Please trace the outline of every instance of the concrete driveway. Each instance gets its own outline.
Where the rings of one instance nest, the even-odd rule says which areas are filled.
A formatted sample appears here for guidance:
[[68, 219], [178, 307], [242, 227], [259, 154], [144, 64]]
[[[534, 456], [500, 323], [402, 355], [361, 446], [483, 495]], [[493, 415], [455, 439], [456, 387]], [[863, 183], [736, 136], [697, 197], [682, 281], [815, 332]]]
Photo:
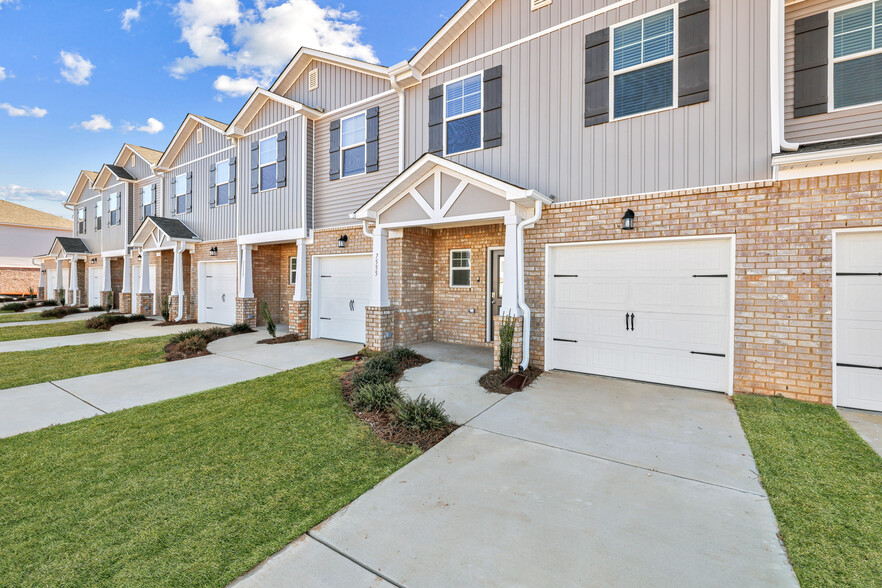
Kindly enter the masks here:
[[524, 392], [508, 396], [486, 408], [450, 437], [235, 583], [239, 586], [341, 585], [458, 586], [798, 586], [777, 534], [778, 530], [768, 500], [757, 478], [755, 464], [729, 398], [718, 394], [562, 373], [548, 373]]

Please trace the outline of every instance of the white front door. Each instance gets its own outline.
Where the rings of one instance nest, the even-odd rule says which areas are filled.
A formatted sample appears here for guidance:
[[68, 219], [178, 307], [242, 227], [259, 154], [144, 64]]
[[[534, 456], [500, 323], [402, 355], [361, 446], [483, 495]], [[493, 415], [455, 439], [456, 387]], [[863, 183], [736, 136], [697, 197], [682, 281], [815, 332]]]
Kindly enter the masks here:
[[553, 248], [550, 258], [549, 354], [546, 359], [551, 368], [725, 392], [729, 390], [729, 365], [731, 294], [731, 252], [729, 239], [700, 239], [582, 245]]
[[101, 299], [101, 292], [103, 289], [104, 275], [103, 268], [89, 268], [88, 293], [88, 302], [89, 306], [97, 306], [105, 303]]
[[836, 236], [836, 342], [836, 369], [837, 405], [867, 410], [882, 411], [882, 232], [843, 234]]
[[371, 282], [371, 255], [315, 257], [315, 273], [316, 301], [314, 319], [318, 338], [323, 338], [364, 343], [366, 339], [365, 334], [365, 310], [370, 300]]
[[236, 309], [237, 265], [235, 261], [227, 262], [204, 262], [199, 264], [199, 321], [201, 322], [231, 325], [235, 323]]
[[55, 299], [57, 294], [56, 292], [57, 286], [57, 270], [50, 270], [46, 269], [46, 284], [45, 288], [46, 294], [46, 298], [49, 300]]

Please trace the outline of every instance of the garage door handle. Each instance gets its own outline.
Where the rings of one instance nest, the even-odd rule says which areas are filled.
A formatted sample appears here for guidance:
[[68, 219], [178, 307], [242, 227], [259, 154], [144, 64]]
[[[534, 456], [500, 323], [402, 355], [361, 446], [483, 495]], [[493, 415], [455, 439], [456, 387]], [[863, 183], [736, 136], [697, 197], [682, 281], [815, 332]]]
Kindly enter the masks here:
[[706, 356], [713, 357], [725, 358], [726, 356], [725, 354], [715, 353], [703, 352], [691, 351], [690, 353], [694, 355]]
[[882, 370], [882, 367], [871, 366], [855, 364], [841, 363], [836, 363], [837, 367], [857, 368], [861, 369]]
[[635, 315], [633, 312], [631, 315], [631, 330], [632, 332], [636, 330], [635, 325]]
[[320, 317], [320, 320], [332, 320], [328, 317]]
[[558, 342], [578, 343], [578, 341], [574, 340], [564, 339], [558, 338], [554, 338], [553, 341]]
[[350, 300], [349, 307], [350, 305], [350, 311], [354, 312], [355, 308], [355, 302], [354, 300]]
[[225, 294], [222, 294], [222, 301], [225, 302]]
[[846, 277], [867, 276], [871, 276], [882, 277], [882, 273], [852, 272], [847, 273], [843, 272], [844, 273], [837, 273], [836, 276], [841, 277]]
[[629, 313], [626, 312], [625, 315], [626, 331], [630, 330], [629, 319]]

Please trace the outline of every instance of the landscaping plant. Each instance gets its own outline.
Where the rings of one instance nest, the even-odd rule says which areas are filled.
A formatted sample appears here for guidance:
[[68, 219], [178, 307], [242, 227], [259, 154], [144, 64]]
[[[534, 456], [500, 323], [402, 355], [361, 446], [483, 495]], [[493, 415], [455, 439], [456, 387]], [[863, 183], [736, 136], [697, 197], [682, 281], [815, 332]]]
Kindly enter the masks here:
[[57, 292], [56, 299], [59, 305], [63, 306], [65, 303], [65, 292], [63, 289], [59, 289], [55, 292]]
[[40, 312], [40, 317], [53, 318], [62, 318], [68, 315], [81, 313], [80, 309], [74, 307], [62, 306], [58, 306]]
[[28, 298], [35, 299], [36, 297], [33, 287], [28, 287]]
[[105, 307], [98, 305], [92, 305], [88, 307], [89, 312], [94, 312], [105, 311]]
[[170, 322], [170, 296], [165, 296], [160, 298], [160, 314], [165, 322]]
[[500, 322], [499, 333], [499, 358], [500, 370], [503, 374], [507, 374], [511, 372], [513, 363], [513, 342], [514, 338], [516, 321], [514, 316], [509, 314], [504, 314], [499, 317]]
[[24, 311], [27, 307], [26, 303], [16, 302], [12, 302], [3, 305], [0, 310], [12, 312], [20, 312]]
[[101, 330], [110, 330], [114, 325], [144, 321], [148, 319], [143, 315], [125, 315], [119, 314], [107, 313], [87, 319], [86, 324], [87, 328]]
[[393, 404], [396, 415], [399, 421], [406, 426], [422, 432], [441, 429], [452, 423], [443, 407], [443, 403], [420, 395], [415, 398], [403, 397], [396, 400]]
[[112, 291], [107, 293], [107, 297], [105, 302], [106, 310], [108, 313], [112, 311], [114, 306], [114, 296]]
[[230, 332], [234, 334], [238, 334], [247, 333], [253, 332], [253, 329], [246, 323], [236, 323], [230, 327]]
[[266, 328], [268, 333], [272, 338], [276, 338], [276, 326], [272, 318], [268, 303], [264, 299], [261, 304], [260, 312], [263, 319], [266, 324]]
[[379, 384], [374, 384], [364, 385], [356, 390], [352, 397], [352, 403], [355, 408], [362, 410], [378, 411], [390, 409], [394, 403], [402, 398], [402, 394], [394, 382], [389, 381]]

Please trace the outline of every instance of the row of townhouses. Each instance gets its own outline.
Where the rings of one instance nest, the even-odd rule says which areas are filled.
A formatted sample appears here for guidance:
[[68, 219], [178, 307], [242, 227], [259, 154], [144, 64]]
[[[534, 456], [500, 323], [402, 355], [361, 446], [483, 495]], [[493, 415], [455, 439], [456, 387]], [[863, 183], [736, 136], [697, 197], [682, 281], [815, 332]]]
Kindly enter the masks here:
[[515, 353], [523, 364], [720, 391], [771, 394], [882, 411], [882, 47], [882, 0], [470, 0], [409, 60], [388, 68], [303, 48], [268, 89], [256, 89], [230, 123], [190, 114], [164, 152], [126, 144], [113, 161], [80, 174], [67, 202], [75, 212], [73, 235], [56, 240], [42, 262], [46, 297], [64, 288], [67, 300], [98, 305], [111, 293], [121, 310], [153, 314], [167, 296], [173, 317], [219, 323], [258, 322], [258, 305], [266, 300], [274, 319], [306, 337], [358, 341], [376, 349], [430, 341], [493, 346], [495, 315], [517, 316]]

